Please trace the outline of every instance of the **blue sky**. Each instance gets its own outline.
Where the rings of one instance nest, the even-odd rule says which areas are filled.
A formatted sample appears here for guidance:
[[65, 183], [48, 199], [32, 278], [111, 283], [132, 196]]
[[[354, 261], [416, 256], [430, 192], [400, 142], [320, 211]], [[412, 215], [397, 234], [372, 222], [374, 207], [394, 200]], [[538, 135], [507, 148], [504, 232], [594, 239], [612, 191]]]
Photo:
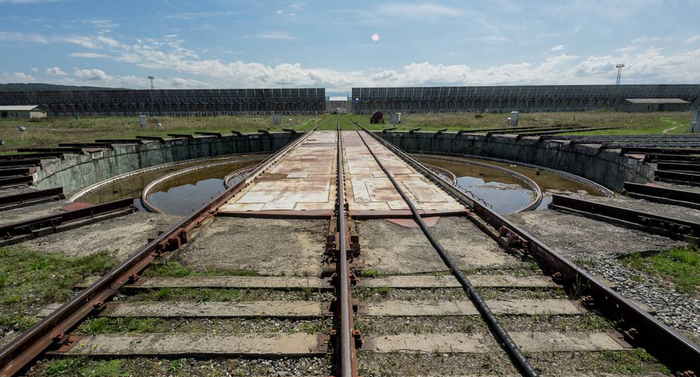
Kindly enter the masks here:
[[140, 0], [0, 0], [0, 82], [43, 82], [76, 85], [147, 88], [147, 75], [155, 75], [158, 88], [326, 87], [331, 92], [344, 92], [354, 86], [572, 84], [615, 83], [615, 63], [626, 63], [622, 83], [700, 83], [700, 0], [572, 0], [516, 1], [512, 0], [407, 2], [345, 1]]

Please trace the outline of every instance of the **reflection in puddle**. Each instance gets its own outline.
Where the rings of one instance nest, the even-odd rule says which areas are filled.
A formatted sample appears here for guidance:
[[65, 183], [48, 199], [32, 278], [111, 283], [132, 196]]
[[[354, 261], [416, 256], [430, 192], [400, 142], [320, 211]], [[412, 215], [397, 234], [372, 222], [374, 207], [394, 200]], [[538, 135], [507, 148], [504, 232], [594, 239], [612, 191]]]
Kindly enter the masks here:
[[206, 201], [224, 190], [224, 177], [230, 173], [243, 168], [255, 165], [263, 159], [258, 159], [234, 162], [197, 170], [174, 177], [153, 187], [148, 196], [148, 201], [161, 211], [168, 214], [179, 215], [188, 215]]
[[[425, 157], [418, 157], [421, 161], [447, 169], [456, 175], [458, 183], [463, 189], [470, 191], [476, 196], [490, 204], [497, 213], [502, 214], [511, 213], [520, 209], [529, 204], [534, 198], [534, 194], [525, 183], [507, 174], [488, 168], [457, 162]], [[546, 209], [551, 200], [551, 193], [559, 193], [584, 192], [591, 195], [602, 196], [602, 194], [589, 186], [554, 173], [522, 166], [499, 162], [473, 159], [472, 161], [485, 163], [506, 168], [526, 176], [536, 182], [542, 190], [544, 195], [543, 201], [537, 209]], [[471, 159], [464, 159], [467, 163]]]
[[101, 204], [130, 197], [135, 198], [135, 203], [140, 211], [145, 211], [139, 198], [144, 187], [154, 180], [175, 171], [181, 170], [189, 167], [209, 163], [206, 161], [196, 161], [194, 162], [157, 169], [129, 177], [104, 186], [88, 194], [79, 200], [79, 202], [94, 204]]

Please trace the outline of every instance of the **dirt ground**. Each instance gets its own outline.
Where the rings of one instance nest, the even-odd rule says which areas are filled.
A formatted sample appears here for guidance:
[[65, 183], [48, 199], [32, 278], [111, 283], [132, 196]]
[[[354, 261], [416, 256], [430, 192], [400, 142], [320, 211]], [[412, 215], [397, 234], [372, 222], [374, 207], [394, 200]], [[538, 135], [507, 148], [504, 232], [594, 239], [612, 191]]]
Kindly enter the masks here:
[[309, 276], [320, 276], [322, 269], [322, 260], [325, 244], [325, 236], [329, 222], [325, 220], [294, 220], [221, 217], [205, 227], [202, 234], [181, 253], [180, 258], [184, 263], [201, 269], [252, 270], [262, 275]]
[[[399, 274], [422, 273], [448, 270], [446, 266], [420, 229], [416, 228], [405, 228], [384, 220], [369, 220], [357, 222], [365, 267], [385, 273], [395, 273]], [[505, 252], [491, 239], [464, 217], [442, 217], [431, 230], [443, 247], [447, 250], [458, 265], [466, 269], [475, 268], [489, 268], [500, 267], [517, 264], [517, 260]]]
[[34, 218], [46, 216], [59, 213], [61, 208], [72, 203], [66, 200], [62, 200], [58, 201], [50, 201], [44, 202], [22, 207], [16, 207], [0, 212], [0, 225], [7, 225], [22, 221], [26, 221]]
[[59, 252], [72, 257], [80, 257], [103, 251], [111, 251], [119, 261], [130, 255], [141, 246], [146, 244], [148, 237], [153, 238], [159, 230], [164, 230], [170, 225], [176, 222], [179, 218], [175, 216], [141, 212], [137, 212], [126, 215], [108, 219], [73, 229], [26, 241], [12, 246], [14, 248], [23, 248], [50, 253]]
[[596, 253], [601, 252], [615, 254], [627, 254], [636, 252], [665, 250], [676, 246], [680, 246], [685, 243], [659, 236], [636, 230], [621, 227], [579, 216], [562, 213], [550, 210], [520, 213], [505, 216], [510, 220], [565, 256], [574, 258], [577, 254]]

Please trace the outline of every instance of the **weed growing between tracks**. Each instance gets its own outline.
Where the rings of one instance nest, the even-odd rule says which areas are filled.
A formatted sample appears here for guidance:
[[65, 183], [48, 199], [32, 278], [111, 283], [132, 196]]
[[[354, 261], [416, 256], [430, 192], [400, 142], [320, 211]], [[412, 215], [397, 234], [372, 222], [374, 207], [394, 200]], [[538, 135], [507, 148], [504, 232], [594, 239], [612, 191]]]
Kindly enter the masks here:
[[5, 248], [0, 248], [0, 336], [11, 330], [23, 331], [32, 326], [37, 320], [34, 314], [48, 304], [67, 301], [71, 296], [73, 286], [90, 276], [101, 276], [113, 268], [117, 262], [107, 251], [80, 258], [66, 257], [60, 253], [50, 254], [45, 254], [30, 250]]
[[658, 253], [646, 255], [638, 254], [632, 254], [623, 258], [623, 264], [630, 267], [643, 271], [651, 277], [659, 278], [671, 284], [677, 290], [700, 299], [700, 248], [696, 245], [689, 245], [684, 247], [672, 249]]
[[294, 319], [260, 318], [155, 318], [135, 318], [131, 317], [117, 318], [100, 317], [88, 319], [79, 326], [75, 333], [81, 335], [114, 334], [141, 334], [156, 333], [203, 334], [207, 333], [214, 334], [220, 333], [224, 334], [279, 333], [289, 334], [296, 333], [317, 334], [330, 332], [332, 325], [332, 318], [300, 320]]
[[209, 269], [204, 271], [198, 270], [192, 267], [182, 265], [176, 261], [172, 261], [167, 263], [160, 263], [154, 264], [144, 272], [143, 276], [148, 277], [173, 277], [177, 278], [190, 277], [195, 277], [228, 276], [259, 276], [258, 271], [248, 270], [213, 270]]

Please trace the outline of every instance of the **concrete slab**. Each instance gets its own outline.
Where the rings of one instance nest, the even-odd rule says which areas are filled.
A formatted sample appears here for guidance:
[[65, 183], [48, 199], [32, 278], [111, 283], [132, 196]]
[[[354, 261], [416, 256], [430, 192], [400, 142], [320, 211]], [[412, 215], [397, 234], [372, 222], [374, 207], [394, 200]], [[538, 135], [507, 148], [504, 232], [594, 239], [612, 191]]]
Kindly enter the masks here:
[[[453, 334], [427, 334], [423, 335], [405, 334], [381, 336], [369, 338], [370, 346], [362, 350], [382, 353], [395, 352], [423, 352], [428, 353], [432, 352], [451, 353], [487, 353], [492, 351], [498, 346], [492, 339], [486, 340], [492, 335], [478, 334], [451, 333]], [[588, 333], [528, 332], [511, 332], [510, 335], [516, 344], [525, 352], [557, 352], [619, 350], [625, 350], [611, 335], [604, 333]]]
[[[347, 199], [350, 211], [359, 216], [368, 211], [407, 210], [407, 206], [374, 159], [357, 132], [353, 131], [342, 132], [344, 155], [344, 166], [346, 178]], [[454, 211], [465, 210], [463, 206], [441, 189], [428, 180], [389, 150], [373, 139], [369, 135], [365, 135], [365, 140], [387, 169], [395, 178], [409, 197], [419, 210], [432, 211]]]
[[[411, 275], [393, 276], [373, 278], [360, 278], [357, 285], [359, 287], [378, 288], [382, 287], [414, 289], [417, 288], [462, 288], [457, 279], [452, 276], [432, 276], [424, 275], [420, 276]], [[502, 275], [471, 275], [467, 277], [475, 287], [496, 287], [519, 288], [550, 288], [559, 287], [550, 278], [538, 276], [521, 277]]]
[[[171, 302], [123, 302], [109, 303], [99, 316], [112, 317], [210, 318], [280, 318], [301, 319], [320, 318], [326, 315], [323, 303], [306, 301], [203, 302]], [[405, 316], [470, 316], [479, 314], [471, 301], [390, 301], [362, 304], [362, 315], [398, 317]], [[578, 315], [587, 312], [574, 302], [563, 300], [526, 300], [486, 300], [487, 304], [495, 314], [510, 315]], [[43, 317], [58, 309], [62, 304], [58, 303], [49, 306], [39, 312], [38, 316]]]
[[236, 214], [242, 212], [273, 211], [293, 212], [312, 209], [333, 211], [335, 204], [336, 190], [335, 183], [337, 152], [337, 132], [323, 131], [314, 134], [301, 144], [290, 152], [219, 209], [220, 214]]
[[[479, 313], [474, 305], [469, 301], [386, 301], [379, 303], [366, 304], [366, 315], [375, 316], [459, 316], [478, 315]], [[537, 300], [526, 299], [522, 300], [485, 300], [494, 314], [509, 315], [573, 315], [582, 314], [587, 311], [574, 302], [566, 300]]]
[[131, 288], [156, 289], [163, 288], [226, 288], [249, 289], [303, 289], [308, 288], [316, 290], [319, 289], [332, 289], [328, 281], [317, 277], [273, 277], [221, 276], [216, 277], [197, 277], [175, 278], [142, 278], [134, 284], [127, 286]]
[[[257, 277], [243, 276], [196, 276], [183, 278], [165, 277], [154, 278], [142, 277], [135, 283], [126, 286], [130, 289], [190, 288], [214, 288], [261, 289], [317, 289], [333, 289], [328, 280], [312, 277], [286, 277], [264, 276]], [[459, 282], [452, 276], [409, 275], [372, 278], [359, 278], [356, 287], [375, 288], [384, 287], [402, 289], [431, 288], [461, 288]], [[521, 277], [502, 275], [472, 275], [467, 277], [475, 287], [533, 288], [554, 288], [559, 286], [548, 277], [536, 276], [529, 276]], [[98, 279], [94, 277], [75, 285], [75, 288], [85, 288]]]
[[300, 333], [295, 334], [259, 335], [238, 335], [192, 334], [178, 334], [118, 336], [106, 335], [87, 336], [79, 340], [75, 346], [62, 354], [81, 356], [147, 356], [170, 357], [185, 356], [189, 357], [200, 356], [230, 356], [303, 357], [307, 356], [326, 355], [319, 350], [319, 336]]
[[[359, 234], [365, 267], [389, 274], [411, 274], [447, 271], [445, 264], [420, 230], [401, 227], [383, 220], [355, 221]], [[517, 259], [503, 251], [496, 242], [485, 234], [465, 217], [443, 217], [431, 230], [459, 266], [465, 269], [474, 268], [490, 268], [510, 266], [520, 263]]]
[[253, 302], [133, 302], [109, 304], [101, 316], [116, 317], [154, 317], [177, 318], [181, 317], [234, 318], [238, 317], [253, 318], [291, 318], [296, 319], [319, 318], [323, 316], [323, 308], [321, 302], [293, 301], [289, 302], [277, 301], [257, 301]]
[[199, 237], [180, 253], [180, 258], [184, 264], [202, 269], [252, 270], [262, 275], [277, 276], [320, 276], [322, 269], [322, 261], [328, 224], [328, 220], [297, 220], [219, 217], [216, 221], [206, 226]]

